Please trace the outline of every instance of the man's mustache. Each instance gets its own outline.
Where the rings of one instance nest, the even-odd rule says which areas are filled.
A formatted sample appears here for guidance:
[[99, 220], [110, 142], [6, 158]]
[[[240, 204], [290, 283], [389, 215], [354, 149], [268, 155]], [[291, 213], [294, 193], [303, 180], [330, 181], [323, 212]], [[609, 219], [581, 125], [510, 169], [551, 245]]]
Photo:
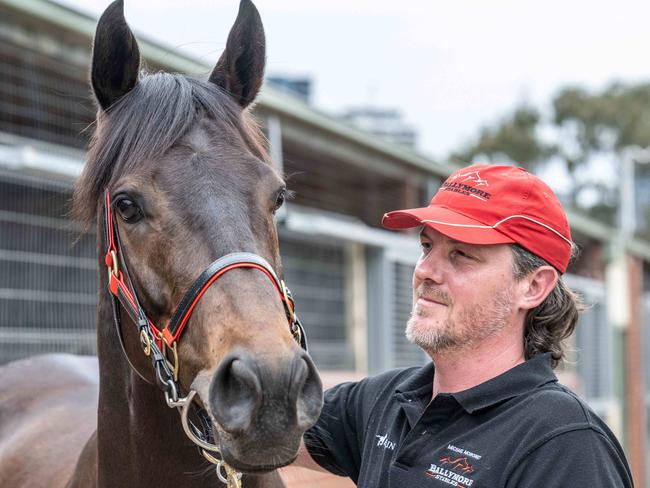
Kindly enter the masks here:
[[425, 281], [417, 288], [416, 293], [416, 298], [422, 298], [444, 304], [445, 305], [452, 305], [453, 301], [449, 295], [434, 285], [430, 284]]

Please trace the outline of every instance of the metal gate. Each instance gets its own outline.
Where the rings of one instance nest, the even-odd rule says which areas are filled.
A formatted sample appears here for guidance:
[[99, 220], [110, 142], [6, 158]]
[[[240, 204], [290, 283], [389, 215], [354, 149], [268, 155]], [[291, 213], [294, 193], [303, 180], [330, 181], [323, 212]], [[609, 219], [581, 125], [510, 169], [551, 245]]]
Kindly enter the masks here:
[[96, 263], [94, 235], [81, 233], [82, 229], [67, 218], [72, 185], [24, 175], [0, 173], [0, 363], [30, 355], [47, 352], [70, 352], [80, 354], [95, 354]]
[[349, 335], [346, 318], [346, 265], [344, 249], [341, 245], [280, 235], [280, 246], [286, 282], [293, 292], [298, 307], [298, 311], [309, 339], [310, 353], [319, 368], [334, 370], [354, 370], [354, 354]]

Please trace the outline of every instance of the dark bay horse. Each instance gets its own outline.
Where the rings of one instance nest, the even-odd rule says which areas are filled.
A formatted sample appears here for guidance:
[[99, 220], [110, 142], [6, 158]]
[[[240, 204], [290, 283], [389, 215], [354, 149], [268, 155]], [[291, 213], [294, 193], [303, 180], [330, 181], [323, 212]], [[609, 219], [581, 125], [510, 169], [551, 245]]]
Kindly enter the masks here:
[[99, 20], [93, 48], [91, 83], [99, 107], [95, 131], [84, 170], [77, 184], [74, 203], [78, 217], [89, 226], [97, 218], [99, 263], [98, 360], [64, 355], [41, 356], [12, 363], [0, 369], [0, 486], [9, 488], [166, 487], [222, 486], [214, 466], [201, 456], [196, 444], [218, 445], [220, 452], [202, 451], [227, 463], [219, 473], [243, 472], [243, 487], [283, 486], [275, 469], [294, 461], [303, 432], [317, 420], [322, 403], [322, 385], [311, 360], [297, 342], [292, 300], [274, 271], [281, 268], [274, 214], [284, 198], [284, 182], [269, 163], [262, 135], [246, 110], [258, 93], [263, 78], [265, 42], [260, 16], [250, 0], [243, 0], [224, 51], [207, 81], [169, 73], [142, 74], [138, 45], [124, 19], [122, 1], [112, 3]]

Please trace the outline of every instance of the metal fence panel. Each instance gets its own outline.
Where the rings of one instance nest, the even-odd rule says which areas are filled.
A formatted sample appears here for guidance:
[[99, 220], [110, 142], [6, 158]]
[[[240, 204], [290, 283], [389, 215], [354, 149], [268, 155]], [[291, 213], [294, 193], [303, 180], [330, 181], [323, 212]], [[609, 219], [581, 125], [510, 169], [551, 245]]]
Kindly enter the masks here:
[[412, 310], [412, 275], [414, 270], [414, 266], [402, 263], [395, 262], [393, 265], [393, 298], [394, 302], [392, 322], [392, 351], [393, 367], [403, 367], [418, 366], [426, 363], [429, 359], [427, 355], [417, 346], [409, 342], [405, 335], [405, 329]]
[[344, 247], [336, 244], [317, 243], [313, 241], [303, 240], [281, 235], [280, 245], [286, 282], [293, 292], [301, 319], [309, 339], [310, 353], [319, 368], [339, 370], [353, 370], [355, 366], [353, 348], [347, 327], [345, 306], [346, 268]]
[[577, 368], [581, 381], [583, 393], [587, 399], [602, 399], [611, 397], [611, 382], [612, 356], [610, 351], [611, 341], [604, 305], [600, 303], [593, 303], [582, 315], [576, 330], [577, 355], [578, 363]]
[[96, 265], [94, 235], [82, 234], [80, 228], [72, 224], [68, 217], [71, 185], [28, 176], [2, 173], [0, 177], [0, 363], [31, 355], [48, 352], [67, 352], [81, 354], [95, 354]]

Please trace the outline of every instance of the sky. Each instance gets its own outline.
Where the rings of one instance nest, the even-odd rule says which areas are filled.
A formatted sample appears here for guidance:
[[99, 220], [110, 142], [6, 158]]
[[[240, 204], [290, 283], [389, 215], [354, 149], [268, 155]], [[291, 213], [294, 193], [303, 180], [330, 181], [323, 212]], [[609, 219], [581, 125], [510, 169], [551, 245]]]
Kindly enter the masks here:
[[[313, 79], [313, 105], [320, 110], [336, 115], [351, 107], [368, 104], [401, 110], [406, 121], [416, 127], [419, 135], [418, 151], [442, 159], [478, 135], [480, 128], [501, 119], [519, 103], [529, 102], [544, 110], [555, 92], [566, 85], [578, 85], [598, 91], [613, 81], [636, 82], [650, 79], [650, 55], [649, 1], [519, 0], [256, 0], [267, 35], [267, 75], [307, 75]], [[125, 16], [134, 32], [168, 45], [208, 63], [217, 61], [237, 12], [238, 0], [125, 0]], [[105, 0], [56, 0], [75, 9], [98, 16], [109, 3]]]

